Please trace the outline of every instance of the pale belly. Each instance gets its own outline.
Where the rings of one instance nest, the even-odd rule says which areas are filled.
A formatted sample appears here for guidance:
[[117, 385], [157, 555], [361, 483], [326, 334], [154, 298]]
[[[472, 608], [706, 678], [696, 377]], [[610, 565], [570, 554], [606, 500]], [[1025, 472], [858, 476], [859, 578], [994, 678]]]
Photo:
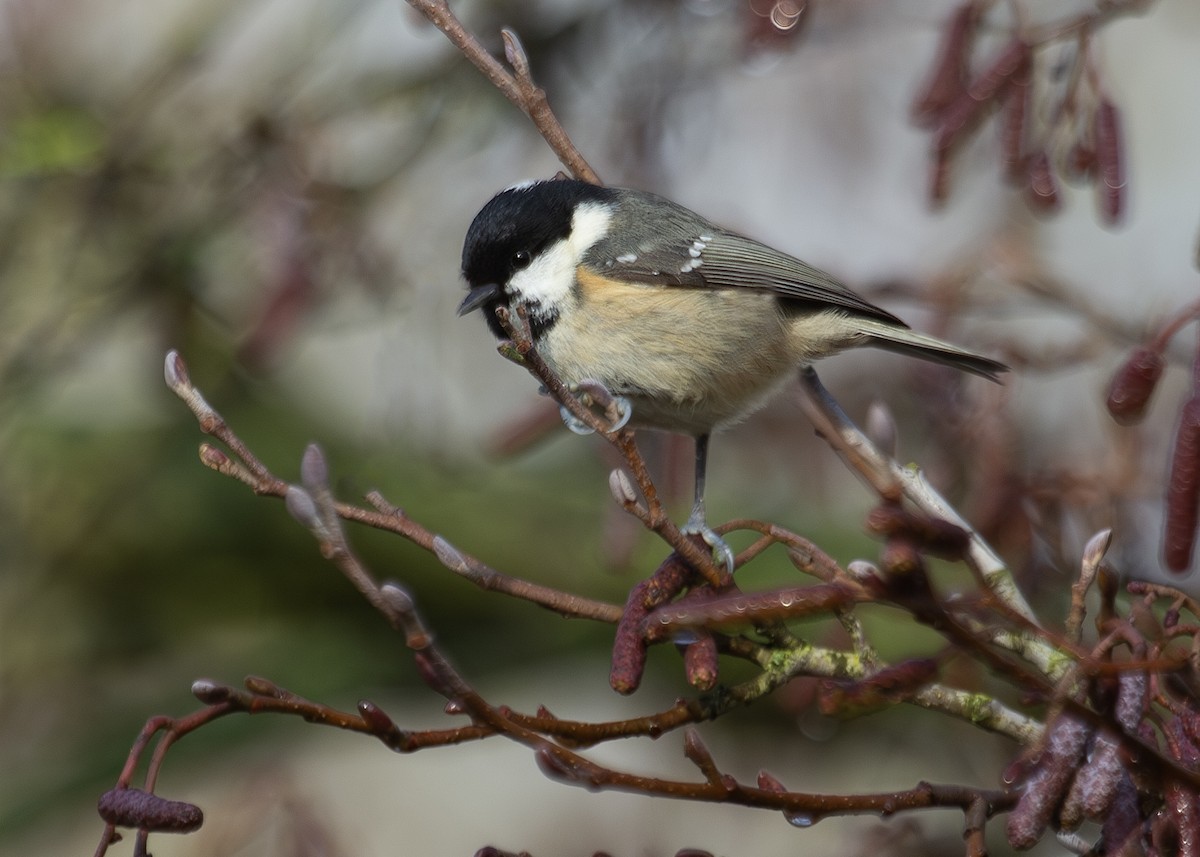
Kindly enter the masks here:
[[[823, 324], [820, 315], [801, 318], [783, 313], [772, 295], [748, 291], [707, 291], [629, 286], [629, 295], [605, 289], [605, 300], [591, 300], [573, 312], [565, 313], [539, 344], [539, 351], [565, 381], [598, 380], [614, 393], [628, 398], [633, 406], [631, 425], [697, 435], [739, 420], [765, 404], [800, 365], [838, 349], [844, 343], [831, 341], [826, 332], [839, 328], [836, 322]], [[629, 307], [641, 307], [637, 317], [630, 316]]]

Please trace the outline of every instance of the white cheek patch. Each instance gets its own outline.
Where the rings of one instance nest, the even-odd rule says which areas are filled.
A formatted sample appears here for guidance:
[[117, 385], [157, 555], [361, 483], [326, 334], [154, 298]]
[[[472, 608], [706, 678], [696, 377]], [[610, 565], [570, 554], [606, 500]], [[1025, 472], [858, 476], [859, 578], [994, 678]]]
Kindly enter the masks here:
[[542, 251], [527, 268], [516, 272], [509, 280], [508, 287], [514, 298], [520, 301], [548, 308], [561, 303], [570, 293], [575, 280], [578, 259], [573, 255], [569, 242], [562, 241]]
[[509, 280], [509, 288], [514, 296], [524, 301], [540, 305], [544, 309], [554, 308], [568, 299], [574, 286], [577, 269], [587, 251], [606, 234], [613, 213], [609, 206], [596, 203], [584, 203], [577, 208], [573, 217], [571, 233], [567, 240], [560, 241], [541, 251], [528, 267], [515, 273]]

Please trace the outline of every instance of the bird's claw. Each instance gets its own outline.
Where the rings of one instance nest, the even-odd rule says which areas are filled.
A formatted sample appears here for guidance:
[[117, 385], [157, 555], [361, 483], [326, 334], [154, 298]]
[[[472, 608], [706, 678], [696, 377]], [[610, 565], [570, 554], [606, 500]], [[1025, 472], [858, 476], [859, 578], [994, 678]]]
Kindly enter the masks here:
[[612, 400], [611, 409], [613, 417], [610, 430], [615, 432], [624, 429], [631, 420], [633, 412], [633, 406], [629, 399], [623, 396], [614, 396]]
[[703, 521], [696, 521], [690, 520], [680, 531], [686, 535], [699, 535], [712, 550], [714, 556], [718, 563], [724, 565], [729, 574], [733, 574], [735, 567], [735, 556], [733, 551], [724, 539]]
[[563, 422], [568, 429], [574, 433], [580, 435], [588, 435], [593, 434], [595, 430], [593, 428], [570, 412], [565, 406], [560, 405], [560, 415]]
[[[615, 432], [624, 428], [630, 421], [633, 410], [632, 404], [627, 398], [613, 394], [599, 382], [586, 379], [578, 383], [569, 385], [571, 392], [577, 394], [585, 406], [597, 405], [603, 408], [606, 417], [610, 422], [609, 431]], [[560, 415], [567, 428], [576, 434], [585, 435], [594, 433], [595, 429], [573, 414], [564, 406], [560, 405]]]

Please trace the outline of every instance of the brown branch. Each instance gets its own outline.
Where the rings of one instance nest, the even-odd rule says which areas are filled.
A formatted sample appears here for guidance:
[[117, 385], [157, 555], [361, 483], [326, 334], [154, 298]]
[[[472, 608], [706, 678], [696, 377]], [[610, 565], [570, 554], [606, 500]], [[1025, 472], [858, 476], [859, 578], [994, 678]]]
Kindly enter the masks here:
[[895, 460], [883, 454], [849, 418], [825, 388], [812, 368], [805, 368], [800, 374], [802, 396], [801, 407], [818, 432], [852, 470], [864, 478], [885, 502], [898, 502], [902, 495], [931, 517], [950, 523], [966, 531], [970, 539], [966, 559], [984, 586], [998, 598], [1031, 622], [1035, 621], [1034, 613], [1017, 588], [1005, 565], [991, 547], [933, 488], [918, 471], [902, 466]]
[[601, 184], [598, 176], [572, 142], [552, 111], [544, 92], [533, 80], [527, 56], [515, 32], [508, 29], [501, 30], [506, 59], [512, 69], [511, 73], [483, 47], [475, 36], [466, 30], [444, 0], [408, 0], [409, 4], [439, 29], [510, 101], [527, 115], [563, 165], [578, 179], [594, 184]]
[[[328, 498], [337, 517], [396, 534], [433, 553], [447, 568], [483, 589], [499, 592], [531, 602], [569, 618], [585, 618], [614, 624], [620, 617], [620, 607], [545, 587], [501, 573], [476, 558], [462, 552], [431, 531], [411, 519], [398, 507], [391, 504], [376, 490], [366, 496], [375, 509], [367, 509]], [[294, 492], [295, 487], [271, 473], [191, 382], [185, 362], [177, 352], [171, 350], [166, 357], [166, 378], [168, 385], [196, 416], [201, 431], [221, 441], [237, 457], [233, 459], [210, 444], [201, 444], [200, 459], [205, 465], [248, 486], [258, 495], [286, 499], [291, 488], [295, 502], [303, 502]], [[374, 585], [359, 579], [356, 584], [370, 600]]]
[[1015, 806], [1016, 793], [923, 783], [912, 789], [892, 792], [848, 795], [810, 794], [743, 785], [721, 771], [693, 732], [686, 741], [688, 755], [705, 771], [704, 782], [675, 781], [632, 774], [604, 767], [514, 721], [506, 710], [493, 707], [473, 690], [436, 647], [416, 613], [410, 598], [398, 588], [384, 587], [395, 607], [408, 641], [422, 667], [422, 675], [431, 688], [465, 710], [476, 721], [533, 750], [540, 768], [551, 778], [593, 790], [608, 789], [698, 801], [728, 803], [784, 812], [796, 824], [813, 823], [826, 816], [883, 812], [888, 814], [937, 806], [970, 809], [982, 799], [992, 814]]

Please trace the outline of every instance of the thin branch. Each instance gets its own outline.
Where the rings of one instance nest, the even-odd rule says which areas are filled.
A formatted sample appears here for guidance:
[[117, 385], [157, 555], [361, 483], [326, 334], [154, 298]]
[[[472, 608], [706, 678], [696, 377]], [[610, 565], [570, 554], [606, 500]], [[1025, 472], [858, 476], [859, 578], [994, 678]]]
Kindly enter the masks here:
[[852, 795], [811, 794], [748, 786], [721, 772], [694, 732], [689, 734], [688, 754], [705, 772], [704, 782], [675, 781], [631, 774], [604, 767], [514, 722], [503, 709], [493, 707], [474, 691], [435, 646], [406, 594], [389, 586], [413, 653], [423, 665], [422, 674], [429, 686], [470, 713], [473, 719], [532, 749], [542, 771], [553, 779], [591, 789], [608, 789], [698, 801], [728, 803], [784, 812], [793, 818], [806, 817], [809, 824], [828, 816], [882, 812], [886, 814], [938, 806], [968, 809], [983, 799], [993, 813], [1015, 806], [1016, 793], [922, 783], [910, 790]]
[[806, 368], [800, 372], [802, 396], [801, 407], [818, 432], [834, 449], [853, 471], [859, 474], [887, 501], [898, 501], [900, 493], [927, 514], [963, 529], [969, 536], [967, 561], [987, 588], [1016, 612], [1032, 622], [1036, 621], [1034, 613], [1017, 588], [1005, 564], [982, 538], [927, 481], [918, 469], [905, 467], [881, 452], [849, 418], [828, 392], [812, 369]]
[[408, 0], [409, 4], [438, 28], [510, 101], [527, 115], [562, 163], [576, 178], [594, 184], [601, 184], [598, 176], [571, 141], [549, 106], [545, 93], [533, 80], [527, 55], [516, 34], [507, 28], [502, 31], [506, 58], [511, 68], [511, 73], [483, 47], [475, 36], [466, 30], [444, 0]]
[[1112, 541], [1112, 529], [1104, 529], [1092, 537], [1084, 548], [1079, 577], [1071, 589], [1071, 604], [1065, 624], [1066, 637], [1075, 643], [1079, 643], [1082, 633], [1082, 627], [1086, 612], [1085, 600], [1106, 553]]
[[[501, 573], [474, 557], [450, 546], [448, 542], [410, 518], [398, 507], [391, 504], [376, 490], [366, 496], [375, 509], [368, 509], [330, 499], [337, 517], [399, 535], [437, 556], [447, 568], [481, 588], [524, 599], [569, 618], [584, 618], [615, 624], [620, 616], [620, 607], [556, 590]], [[233, 459], [210, 444], [201, 444], [200, 461], [210, 468], [245, 484], [258, 495], [285, 499], [292, 485], [271, 473], [191, 382], [185, 362], [177, 352], [171, 350], [166, 357], [166, 378], [168, 385], [195, 415], [201, 431], [220, 440], [238, 457]]]
[[1121, 16], [1141, 14], [1149, 8], [1156, 0], [1098, 0], [1095, 11], [1080, 14], [1063, 21], [1053, 23], [1036, 28], [1029, 28], [1022, 34], [1030, 44], [1042, 44], [1060, 41], [1079, 33], [1097, 30], [1113, 19]]

